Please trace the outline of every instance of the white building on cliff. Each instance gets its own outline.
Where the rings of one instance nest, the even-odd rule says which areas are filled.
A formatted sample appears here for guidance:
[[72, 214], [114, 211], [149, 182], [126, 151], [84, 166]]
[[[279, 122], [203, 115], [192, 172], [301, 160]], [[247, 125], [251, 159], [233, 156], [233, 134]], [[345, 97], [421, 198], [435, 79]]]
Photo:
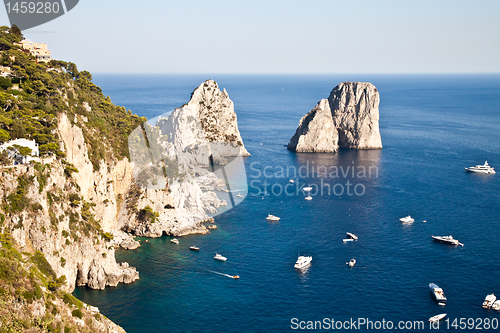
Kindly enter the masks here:
[[[39, 154], [39, 148], [37, 143], [33, 140], [29, 140], [24, 138], [20, 139], [11, 140], [1, 145], [0, 146], [0, 152], [7, 150], [10, 158], [14, 159], [15, 162], [20, 163], [27, 163], [38, 158]], [[16, 148], [16, 146], [29, 148], [31, 150], [30, 154], [26, 156], [22, 156]]]

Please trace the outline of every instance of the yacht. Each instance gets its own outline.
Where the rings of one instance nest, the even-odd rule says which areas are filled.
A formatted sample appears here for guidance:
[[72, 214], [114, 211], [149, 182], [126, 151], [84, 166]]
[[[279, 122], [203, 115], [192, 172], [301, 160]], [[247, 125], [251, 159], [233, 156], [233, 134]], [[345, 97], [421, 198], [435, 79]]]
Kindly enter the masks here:
[[228, 260], [227, 259], [227, 258], [217, 253], [216, 254], [214, 257], [215, 260], [224, 261]]
[[351, 267], [354, 267], [356, 263], [356, 260], [355, 259], [351, 259], [348, 263], [345, 263]]
[[487, 174], [495, 174], [494, 168], [488, 165], [487, 161], [486, 160], [484, 165], [477, 165], [473, 167], [466, 168], [464, 169], [468, 172], [480, 173]]
[[304, 187], [303, 190], [307, 192], [312, 190], [313, 188], [309, 186], [310, 187]]
[[267, 218], [266, 219], [266, 220], [273, 221], [279, 221], [280, 219], [279, 217], [269, 214]]
[[354, 234], [349, 232], [345, 233], [347, 234], [347, 236], [354, 240], [358, 240], [358, 237]]
[[446, 317], [447, 314], [445, 313], [441, 314], [439, 314], [434, 316], [430, 318], [429, 317], [429, 322], [438, 322]]
[[465, 244], [460, 243], [457, 239], [454, 239], [451, 235], [449, 236], [430, 236], [436, 241], [437, 241], [454, 245], [459, 245], [463, 246]]
[[342, 242], [351, 242], [355, 240], [351, 238], [347, 238], [342, 240], [344, 241]]
[[178, 244], [179, 244], [179, 243], [178, 239], [174, 238], [172, 240], [171, 238], [171, 243]]
[[494, 304], [496, 300], [496, 296], [494, 294], [490, 294], [488, 295], [487, 295], [482, 305], [482, 307], [487, 309], [491, 308], [493, 304]]
[[445, 305], [447, 299], [444, 294], [443, 290], [440, 287], [433, 283], [430, 283], [429, 286], [435, 298], [439, 305]]
[[305, 197], [306, 198], [304, 199], [309, 201], [313, 199], [312, 196], [308, 195], [309, 196]]
[[312, 256], [299, 256], [294, 266], [294, 268], [301, 269], [309, 265], [311, 265], [310, 264], [312, 260]]
[[493, 303], [492, 308], [494, 310], [499, 311], [500, 309], [500, 300], [497, 300]]
[[403, 223], [413, 223], [414, 221], [413, 217], [412, 219], [411, 216], [408, 215], [408, 216], [398, 219]]
[[199, 251], [199, 247], [194, 246], [190, 246], [189, 249], [195, 251]]

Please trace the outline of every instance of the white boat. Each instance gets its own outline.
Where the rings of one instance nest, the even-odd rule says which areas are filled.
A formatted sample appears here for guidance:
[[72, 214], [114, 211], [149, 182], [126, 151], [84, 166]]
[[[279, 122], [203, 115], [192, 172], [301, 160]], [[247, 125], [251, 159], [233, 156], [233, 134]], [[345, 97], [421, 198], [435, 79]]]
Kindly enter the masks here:
[[179, 244], [179, 243], [178, 239], [174, 238], [170, 240], [172, 242], [170, 243], [178, 244]]
[[350, 267], [354, 267], [356, 263], [356, 260], [355, 259], [351, 259], [350, 261], [345, 264], [349, 265]]
[[314, 188], [310, 187], [304, 187], [303, 190], [307, 192], [312, 190]]
[[309, 201], [313, 199], [310, 195], [306, 197], [305, 196], [305, 200], [308, 200]]
[[309, 265], [311, 265], [310, 264], [312, 260], [312, 256], [299, 256], [294, 266], [294, 268], [301, 269]]
[[355, 240], [351, 238], [346, 238], [348, 239], [343, 239], [343, 242], [350, 242]]
[[358, 237], [354, 234], [349, 232], [345, 233], [352, 239], [354, 240], [358, 240]]
[[499, 311], [500, 309], [500, 300], [496, 300], [493, 304], [491, 308], [494, 310]]
[[429, 317], [429, 322], [438, 322], [446, 317], [447, 314], [445, 313], [441, 314], [439, 314], [434, 316], [430, 318]]
[[296, 181], [294, 179], [290, 179], [289, 182], [289, 183], [293, 183], [292, 184]]
[[496, 296], [494, 294], [490, 294], [488, 295], [487, 295], [482, 305], [482, 307], [487, 309], [491, 308], [493, 304], [494, 304], [496, 300]]
[[443, 290], [440, 287], [433, 283], [430, 283], [429, 286], [435, 298], [439, 305], [445, 305], [447, 299], [444, 294]]
[[267, 218], [266, 216], [266, 220], [273, 221], [279, 221], [280, 219], [279, 217], [269, 214]]
[[454, 239], [451, 235], [449, 236], [430, 236], [435, 240], [441, 242], [450, 244], [455, 245], [459, 245], [463, 246], [465, 244], [460, 243], [457, 239]]
[[243, 195], [239, 194], [237, 194], [237, 197], [242, 198], [243, 198]]
[[487, 161], [486, 160], [484, 165], [477, 165], [473, 167], [466, 168], [464, 169], [468, 172], [478, 173], [489, 174], [495, 174], [494, 168], [488, 165]]
[[199, 251], [199, 247], [194, 246], [190, 246], [189, 249], [195, 251]]
[[215, 260], [224, 261], [228, 260], [227, 259], [227, 258], [217, 253], [216, 254], [214, 257]]
[[408, 215], [408, 216], [398, 219], [403, 223], [413, 223], [414, 221], [413, 217], [412, 219], [411, 216]]

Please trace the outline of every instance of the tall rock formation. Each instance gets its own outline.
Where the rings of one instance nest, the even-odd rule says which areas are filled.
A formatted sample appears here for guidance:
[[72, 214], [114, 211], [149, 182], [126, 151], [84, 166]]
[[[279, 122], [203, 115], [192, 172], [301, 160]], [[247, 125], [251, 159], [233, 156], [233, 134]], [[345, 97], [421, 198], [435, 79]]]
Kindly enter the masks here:
[[[236, 172], [241, 171], [246, 178], [241, 157], [250, 155], [245, 148], [239, 131], [234, 106], [225, 89], [221, 91], [215, 81], [207, 80], [194, 90], [188, 103], [147, 123], [133, 131], [129, 138], [130, 158], [134, 165], [133, 175], [137, 186], [134, 191], [144, 192], [144, 196], [137, 194], [128, 196], [120, 214], [119, 227], [136, 235], [150, 237], [159, 237], [164, 234], [180, 236], [192, 233], [208, 233], [207, 229], [202, 223], [213, 219], [207, 214], [217, 214], [220, 208], [228, 208], [230, 204], [237, 204], [231, 194], [223, 195], [228, 192], [230, 180], [214, 170], [226, 167]], [[150, 206], [160, 215], [155, 223], [138, 219], [133, 211], [123, 208], [132, 206], [141, 207]]]
[[300, 152], [335, 152], [338, 148], [367, 149], [382, 149], [382, 144], [379, 129], [379, 93], [373, 84], [361, 82], [344, 82], [335, 87], [331, 92], [329, 98], [321, 100], [318, 105], [301, 119], [297, 131], [288, 144], [288, 149]]

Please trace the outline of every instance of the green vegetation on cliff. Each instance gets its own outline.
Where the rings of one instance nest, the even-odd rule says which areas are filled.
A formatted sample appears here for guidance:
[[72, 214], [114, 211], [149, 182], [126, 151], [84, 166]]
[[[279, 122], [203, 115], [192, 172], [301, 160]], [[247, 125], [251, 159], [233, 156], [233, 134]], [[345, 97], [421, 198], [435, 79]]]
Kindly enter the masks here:
[[90, 156], [94, 169], [99, 169], [100, 160], [110, 160], [128, 157], [127, 139], [130, 132], [146, 120], [121, 107], [114, 105], [108, 96], [104, 96], [101, 89], [92, 82], [92, 75], [87, 71], [79, 71], [75, 63], [53, 60], [49, 63], [36, 63], [35, 58], [15, 43], [21, 43], [22, 35], [13, 34], [9, 27], [4, 26], [0, 28], [0, 65], [11, 69], [11, 76], [0, 80], [0, 143], [10, 139], [25, 138], [34, 140], [39, 144], [40, 154], [54, 153], [61, 158], [65, 155], [55, 132], [58, 115], [63, 112], [74, 122], [79, 116]]

